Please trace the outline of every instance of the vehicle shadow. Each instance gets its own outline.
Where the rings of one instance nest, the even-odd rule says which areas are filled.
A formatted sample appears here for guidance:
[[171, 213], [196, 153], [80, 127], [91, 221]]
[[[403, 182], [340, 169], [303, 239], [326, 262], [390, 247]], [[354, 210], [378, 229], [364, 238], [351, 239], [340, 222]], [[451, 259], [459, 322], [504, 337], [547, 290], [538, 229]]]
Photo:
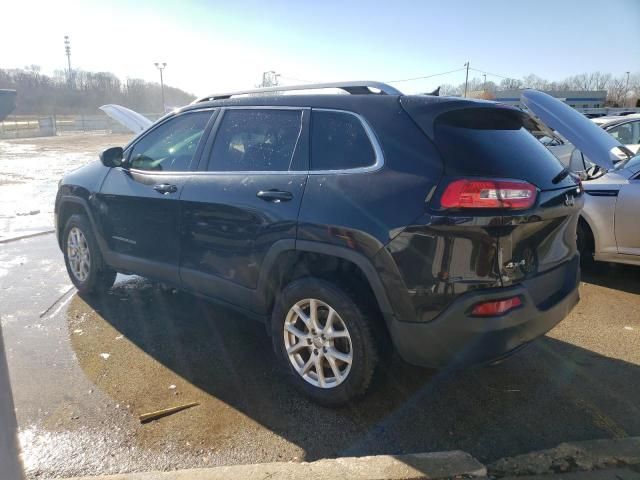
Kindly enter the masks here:
[[583, 266], [581, 271], [582, 281], [593, 284], [634, 294], [640, 294], [640, 267], [636, 266], [616, 263], [600, 262], [596, 262], [588, 266]]
[[[136, 370], [144, 371], [148, 364], [158, 362], [218, 402], [222, 402], [272, 432], [303, 449], [306, 462], [326, 457], [408, 453], [457, 449], [467, 451], [482, 461], [492, 461], [501, 457], [554, 446], [564, 441], [623, 436], [640, 434], [640, 367], [546, 337], [499, 365], [458, 371], [432, 371], [411, 366], [396, 358], [384, 363], [368, 395], [352, 405], [336, 409], [322, 408], [310, 402], [289, 384], [286, 374], [279, 369], [265, 327], [238, 314], [185, 293], [166, 294], [145, 281], [134, 277], [118, 284], [108, 294], [90, 298], [74, 297], [67, 311], [72, 346], [85, 373], [120, 403], [135, 403], [134, 393], [111, 385], [124, 385]], [[96, 334], [73, 335], [73, 319], [89, 315], [85, 325], [112, 327], [137, 348], [127, 353], [126, 364], [109, 372], [108, 380], [101, 381], [92, 363], [108, 346], [114, 336]], [[156, 379], [137, 375], [138, 396], [153, 388]], [[206, 430], [206, 418], [195, 427]], [[216, 415], [226, 414], [218, 407]]]

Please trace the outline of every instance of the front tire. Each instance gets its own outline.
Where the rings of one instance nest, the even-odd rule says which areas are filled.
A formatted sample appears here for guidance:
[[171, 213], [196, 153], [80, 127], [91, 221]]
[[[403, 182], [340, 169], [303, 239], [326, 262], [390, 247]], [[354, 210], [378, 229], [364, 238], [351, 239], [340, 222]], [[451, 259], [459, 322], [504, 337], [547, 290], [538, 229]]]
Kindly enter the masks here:
[[67, 222], [63, 235], [63, 249], [66, 268], [69, 276], [78, 291], [83, 294], [99, 293], [107, 290], [114, 284], [117, 273], [104, 264], [97, 242], [87, 218], [82, 215], [72, 215]]
[[377, 362], [378, 353], [368, 320], [354, 300], [336, 285], [316, 278], [304, 278], [295, 281], [286, 286], [277, 300], [272, 315], [272, 336], [274, 349], [282, 365], [288, 372], [294, 384], [315, 402], [327, 406], [338, 406], [364, 394], [368, 387]]

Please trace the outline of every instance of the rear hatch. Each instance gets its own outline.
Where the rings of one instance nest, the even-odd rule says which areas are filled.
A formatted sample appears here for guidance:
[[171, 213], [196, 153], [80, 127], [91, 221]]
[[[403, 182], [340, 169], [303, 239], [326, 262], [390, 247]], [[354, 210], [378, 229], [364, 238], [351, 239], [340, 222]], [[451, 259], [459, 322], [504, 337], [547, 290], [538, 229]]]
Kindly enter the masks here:
[[567, 280], [559, 268], [555, 276], [551, 271], [569, 261], [576, 261], [576, 225], [583, 201], [580, 183], [529, 131], [536, 129], [531, 117], [520, 110], [492, 103], [461, 100], [451, 100], [448, 106], [443, 103], [435, 114], [432, 103], [417, 97], [402, 97], [401, 104], [436, 145], [443, 159], [444, 175], [430, 198], [428, 209], [432, 214], [456, 217], [475, 218], [497, 242], [496, 268], [503, 286], [509, 286], [545, 274], [545, 285], [533, 286], [531, 293], [539, 307], [560, 291]]

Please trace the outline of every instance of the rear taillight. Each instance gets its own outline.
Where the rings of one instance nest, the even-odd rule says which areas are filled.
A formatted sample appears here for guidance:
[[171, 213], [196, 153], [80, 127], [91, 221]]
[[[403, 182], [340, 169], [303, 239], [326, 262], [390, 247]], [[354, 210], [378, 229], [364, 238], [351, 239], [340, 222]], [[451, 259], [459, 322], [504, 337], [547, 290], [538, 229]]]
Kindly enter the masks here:
[[516, 209], [527, 209], [535, 204], [537, 193], [536, 187], [524, 181], [516, 180], [472, 179], [457, 179], [448, 184], [441, 197], [440, 204], [444, 209], [461, 208], [493, 208]]
[[485, 317], [502, 315], [512, 310], [521, 306], [523, 304], [519, 296], [510, 298], [479, 303], [474, 306], [471, 313], [474, 316], [480, 316]]

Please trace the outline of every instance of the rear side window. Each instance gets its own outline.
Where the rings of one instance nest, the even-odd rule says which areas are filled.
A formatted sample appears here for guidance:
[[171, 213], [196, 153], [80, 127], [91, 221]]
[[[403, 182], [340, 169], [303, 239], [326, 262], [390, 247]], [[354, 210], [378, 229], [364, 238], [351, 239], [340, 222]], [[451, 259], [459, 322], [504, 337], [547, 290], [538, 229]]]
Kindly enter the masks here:
[[252, 109], [248, 110], [233, 109], [225, 112], [217, 132], [208, 167], [209, 171], [289, 171], [302, 127], [302, 112], [298, 110], [277, 110], [273, 109], [263, 110]]
[[311, 170], [335, 170], [350, 169], [370, 166], [376, 164], [375, 152], [368, 136], [359, 118], [349, 113], [326, 111], [313, 111], [311, 127]]
[[541, 189], [550, 189], [575, 185], [569, 176], [556, 185], [551, 181], [564, 169], [558, 159], [529, 132], [536, 129], [532, 119], [526, 114], [515, 110], [483, 108], [474, 108], [453, 111], [440, 115], [435, 121], [434, 138], [444, 160], [446, 174], [450, 176], [478, 176], [527, 180]]

